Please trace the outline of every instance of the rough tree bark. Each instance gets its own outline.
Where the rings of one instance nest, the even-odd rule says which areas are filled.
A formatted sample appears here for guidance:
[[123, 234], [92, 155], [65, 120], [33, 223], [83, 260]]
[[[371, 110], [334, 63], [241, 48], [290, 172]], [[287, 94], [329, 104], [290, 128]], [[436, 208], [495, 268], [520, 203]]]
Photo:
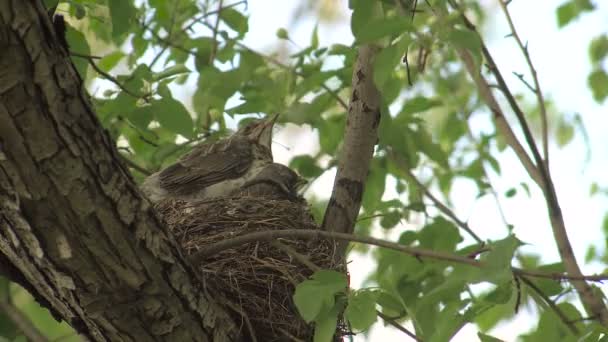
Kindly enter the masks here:
[[3, 271], [32, 290], [38, 299], [50, 306], [54, 313], [70, 323], [82, 334], [94, 341], [120, 340], [125, 341], [228, 341], [240, 339], [238, 327], [205, 289], [199, 288], [200, 280], [180, 252], [177, 245], [138, 190], [129, 173], [120, 162], [113, 142], [101, 127], [82, 88], [82, 84], [65, 51], [58, 41], [41, 0], [0, 0], [0, 248]]
[[[340, 155], [338, 168], [331, 197], [326, 210], [322, 226], [323, 230], [341, 233], [352, 233], [360, 209], [365, 182], [367, 177], [375, 146], [378, 140], [378, 127], [381, 117], [380, 105], [381, 97], [373, 79], [373, 62], [379, 48], [371, 44], [365, 44], [359, 48], [356, 62], [353, 69], [352, 88], [345, 131], [344, 143]], [[346, 244], [340, 241], [337, 255], [343, 258]]]

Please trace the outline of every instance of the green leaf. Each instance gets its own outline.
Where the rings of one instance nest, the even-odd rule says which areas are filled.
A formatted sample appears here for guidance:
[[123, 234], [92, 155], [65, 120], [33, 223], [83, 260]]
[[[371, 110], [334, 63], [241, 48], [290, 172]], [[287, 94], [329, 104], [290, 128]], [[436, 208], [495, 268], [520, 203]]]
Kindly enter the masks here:
[[464, 324], [466, 322], [464, 316], [458, 312], [463, 304], [464, 303], [449, 303], [440, 313], [436, 318], [436, 324], [430, 335], [430, 338], [424, 340], [431, 342], [438, 342], [449, 341]]
[[432, 223], [427, 225], [420, 230], [419, 235], [420, 247], [441, 251], [454, 251], [458, 243], [462, 241], [458, 228], [451, 222], [439, 216]]
[[558, 120], [556, 136], [556, 141], [559, 147], [563, 147], [567, 145], [567, 144], [571, 142], [574, 136], [575, 132], [574, 126], [563, 117]]
[[371, 160], [370, 168], [366, 182], [362, 200], [362, 207], [370, 214], [380, 203], [385, 190], [386, 174], [386, 169], [379, 158], [375, 158]]
[[44, 0], [44, 2], [45, 8], [49, 9], [57, 6], [59, 1], [60, 0]]
[[318, 176], [323, 173], [323, 169], [316, 164], [316, 160], [309, 155], [301, 155], [293, 158], [290, 163], [290, 167], [298, 171], [298, 173], [304, 177], [309, 178], [314, 178]]
[[403, 52], [398, 45], [391, 45], [381, 50], [376, 56], [374, 60], [374, 71], [373, 75], [376, 86], [381, 90], [384, 88], [384, 84], [388, 82], [392, 75], [396, 66], [400, 63], [400, 59], [403, 53]]
[[285, 40], [289, 40], [289, 36], [288, 31], [284, 28], [279, 28], [276, 32], [276, 34], [277, 38]]
[[131, 123], [133, 124], [141, 130], [147, 130], [148, 126], [154, 117], [152, 110], [152, 106], [147, 106], [137, 107], [130, 113], [128, 117]]
[[589, 75], [588, 79], [588, 83], [592, 91], [594, 100], [599, 103], [603, 102], [608, 96], [608, 74], [602, 69], [596, 69]]
[[[539, 279], [530, 279], [546, 296], [552, 296], [560, 294], [564, 290], [563, 284], [557, 281], [550, 279], [537, 278]], [[550, 273], [562, 273], [566, 271], [562, 263], [554, 263], [537, 267], [538, 270]]]
[[604, 34], [593, 39], [590, 44], [589, 51], [590, 58], [593, 63], [597, 63], [604, 59], [608, 54], [608, 36]]
[[491, 250], [482, 258], [486, 265], [483, 271], [482, 279], [496, 284], [500, 284], [511, 280], [512, 278], [511, 261], [517, 248], [522, 245], [522, 242], [513, 235], [509, 235], [507, 238], [493, 242], [490, 245]]
[[345, 113], [342, 113], [338, 115], [332, 115], [328, 118], [320, 122], [318, 127], [319, 133], [319, 141], [320, 147], [322, 152], [330, 155], [334, 155], [337, 149], [343, 138], [346, 115]]
[[584, 12], [593, 10], [594, 8], [593, 4], [588, 0], [571, 0], [563, 4], [558, 7], [556, 13], [557, 15], [558, 27], [563, 27], [571, 22], [579, 16]]
[[516, 195], [517, 191], [517, 189], [515, 188], [511, 188], [505, 192], [505, 197], [510, 198]]
[[417, 130], [413, 132], [413, 138], [417, 147], [419, 147], [419, 150], [429, 157], [429, 158], [437, 163], [441, 167], [445, 169], [449, 169], [449, 166], [447, 156], [439, 144], [435, 143], [430, 135], [424, 127], [420, 126]]
[[98, 67], [102, 70], [106, 72], [108, 72], [112, 70], [120, 61], [125, 55], [122, 51], [118, 50], [104, 56], [97, 64]]
[[491, 292], [484, 296], [483, 300], [489, 302], [493, 304], [505, 304], [509, 302], [513, 294], [513, 286], [511, 281], [506, 282], [499, 285], [493, 290]]
[[153, 76], [153, 80], [155, 81], [159, 81], [163, 79], [184, 73], [188, 73], [191, 71], [183, 64], [177, 64], [169, 67], [160, 72], [154, 74]]
[[357, 331], [363, 331], [368, 329], [377, 319], [376, 306], [376, 299], [377, 295], [375, 292], [367, 290], [363, 290], [352, 293], [348, 298], [348, 304], [344, 313], [345, 317], [350, 323], [353, 329]]
[[182, 135], [187, 138], [194, 138], [193, 127], [193, 122], [191, 117], [186, 108], [181, 103], [174, 99], [169, 97], [165, 97], [160, 100], [153, 100], [151, 109], [153, 112], [156, 119], [162, 127], [172, 132]]
[[475, 31], [469, 30], [457, 29], [455, 28], [448, 31], [447, 40], [451, 43], [456, 47], [466, 49], [470, 51], [476, 63], [475, 63], [478, 68], [481, 64], [482, 58], [482, 44], [481, 40], [479, 36]]
[[435, 99], [430, 99], [423, 96], [419, 96], [406, 101], [402, 109], [402, 113], [407, 114], [412, 114], [421, 112], [426, 111], [442, 104], [442, 101]]
[[[90, 48], [84, 34], [77, 30], [71, 26], [66, 22], [66, 34], [65, 38], [71, 51], [75, 52], [82, 55], [90, 55]], [[80, 76], [85, 81], [87, 77], [88, 59], [72, 56], [71, 59], [75, 66]]]
[[318, 30], [318, 24], [316, 24], [314, 28], [311, 36], [311, 40], [310, 47], [314, 49], [318, 48], [319, 43]]
[[383, 215], [380, 221], [380, 225], [384, 228], [386, 229], [395, 227], [400, 221], [402, 217], [401, 213], [398, 211], [392, 210], [387, 213]]
[[112, 22], [112, 37], [115, 43], [120, 44], [126, 35], [131, 29], [131, 24], [135, 21], [136, 15], [136, 11], [132, 1], [120, 0], [108, 0], [109, 11]]
[[405, 308], [401, 300], [395, 295], [387, 291], [380, 291], [377, 297], [377, 303], [382, 307], [382, 312], [390, 316], [402, 316], [405, 312]]
[[301, 316], [306, 322], [310, 322], [314, 320], [318, 317], [324, 317], [319, 314], [325, 314], [331, 311], [334, 306], [335, 300], [335, 295], [345, 290], [347, 286], [347, 280], [344, 274], [333, 271], [322, 270], [316, 272], [312, 275], [312, 279], [306, 280], [296, 286], [295, 292], [293, 296], [294, 302]]
[[338, 316], [340, 311], [340, 307], [338, 305], [334, 305], [330, 311], [321, 314], [315, 321], [315, 330], [313, 338], [313, 342], [329, 342], [333, 341], [337, 326]]
[[[376, 18], [371, 20], [366, 24], [366, 28], [362, 30], [357, 30], [355, 37], [360, 45], [361, 44], [372, 42], [387, 36], [397, 36], [409, 32], [413, 29], [409, 20], [407, 20], [401, 16], [385, 18]], [[400, 52], [404, 54], [404, 51]]]
[[352, 0], [351, 3], [353, 11], [351, 18], [351, 30], [355, 38], [358, 38], [360, 34], [365, 34], [364, 32], [369, 30], [373, 28], [368, 25], [371, 20], [375, 18], [382, 18], [382, 10], [381, 5], [378, 1], [360, 0]]
[[243, 35], [248, 32], [248, 19], [240, 12], [232, 8], [225, 8], [221, 10], [220, 15], [221, 18], [230, 28], [239, 33], [239, 35]]
[[75, 12], [74, 14], [76, 18], [80, 20], [81, 19], [85, 17], [86, 13], [85, 7], [81, 4], [75, 3], [71, 3], [71, 7], [73, 7]]

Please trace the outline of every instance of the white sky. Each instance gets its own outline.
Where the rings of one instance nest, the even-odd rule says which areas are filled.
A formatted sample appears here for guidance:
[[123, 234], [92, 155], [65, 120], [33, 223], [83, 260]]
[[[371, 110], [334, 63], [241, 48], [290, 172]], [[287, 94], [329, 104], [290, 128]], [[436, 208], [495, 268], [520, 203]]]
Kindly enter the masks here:
[[[591, 38], [607, 28], [608, 8], [606, 2], [598, 1], [600, 9], [563, 29], [557, 30], [555, 10], [562, 1], [534, 1], [514, 0], [509, 7], [522, 40], [529, 42], [529, 49], [537, 70], [546, 97], [554, 100], [559, 110], [566, 113], [580, 113], [590, 136], [592, 155], [591, 163], [584, 165], [586, 149], [580, 135], [566, 148], [560, 150], [551, 145], [551, 168], [571, 240], [578, 259], [582, 263], [588, 245], [593, 242], [603, 251], [604, 237], [601, 231], [601, 222], [607, 207], [605, 199], [601, 197], [589, 198], [589, 187], [592, 180], [608, 186], [605, 176], [608, 135], [604, 133], [606, 129], [606, 107], [598, 105], [592, 99], [585, 80], [589, 72], [588, 43]], [[555, 262], [559, 260], [542, 200], [539, 191], [530, 183], [533, 194], [529, 199], [520, 188], [517, 197], [501, 200], [509, 222], [515, 226], [514, 231], [519, 238], [530, 244], [523, 249], [541, 254], [544, 262]], [[259, 51], [271, 51], [280, 44], [275, 34], [278, 28], [290, 26], [291, 14], [300, 1], [282, 1], [259, 0], [249, 1], [250, 31], [244, 43]], [[505, 236], [506, 232], [498, 214], [494, 200], [488, 196], [475, 200], [476, 190], [468, 183], [455, 184], [454, 193], [458, 193], [456, 212], [463, 219], [468, 218], [472, 228], [485, 239], [497, 239]], [[518, 54], [513, 40], [501, 38], [509, 32], [504, 19], [499, 15], [494, 19], [490, 19], [485, 30], [490, 49], [503, 74], [514, 88], [526, 92], [511, 71], [528, 73], [522, 57]], [[316, 147], [316, 137], [307, 129], [290, 126], [279, 131], [275, 138], [274, 155], [278, 162], [287, 163], [292, 156], [309, 152]], [[503, 175], [493, 178], [499, 194], [528, 179], [519, 163], [510, 151], [499, 156]], [[331, 26], [320, 24], [319, 35], [321, 45], [352, 42], [348, 13], [345, 9], [343, 20]], [[516, 336], [530, 329], [534, 322], [525, 311], [510, 322], [502, 324], [489, 333], [507, 341], [514, 341]], [[373, 265], [369, 257], [353, 256], [350, 268], [352, 287], [360, 286]], [[290, 38], [300, 46], [307, 46], [316, 18], [306, 18], [290, 30]], [[407, 336], [377, 324], [369, 336], [369, 341], [408, 341]], [[327, 173], [310, 190], [321, 198], [328, 197], [334, 175]], [[452, 341], [476, 341], [476, 326], [468, 325]], [[587, 273], [603, 271], [602, 265], [584, 265], [583, 270]], [[482, 2], [496, 9], [497, 1], [487, 0]], [[340, 7], [347, 9], [347, 0], [340, 0]], [[354, 341], [365, 341], [364, 336], [357, 336]]]

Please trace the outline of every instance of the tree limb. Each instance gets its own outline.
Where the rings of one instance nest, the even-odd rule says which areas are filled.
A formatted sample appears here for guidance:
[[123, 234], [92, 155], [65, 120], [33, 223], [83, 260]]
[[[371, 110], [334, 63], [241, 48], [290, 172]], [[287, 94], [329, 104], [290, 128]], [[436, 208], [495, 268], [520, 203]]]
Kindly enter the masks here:
[[[313, 240], [322, 238], [331, 240], [357, 242], [389, 249], [393, 250], [419, 258], [426, 258], [441, 261], [451, 262], [482, 268], [486, 266], [484, 262], [478, 261], [467, 256], [415, 247], [407, 246], [385, 240], [375, 238], [343, 233], [311, 229], [287, 229], [281, 230], [259, 231], [242, 235], [214, 243], [207, 246], [190, 257], [191, 262], [196, 265], [204, 263], [205, 259], [210, 256], [225, 250], [238, 247], [249, 243], [256, 242], [267, 241], [272, 242], [279, 239], [288, 238]], [[557, 280], [579, 280], [584, 279], [592, 281], [597, 281], [608, 280], [608, 274], [584, 276], [571, 276], [563, 273], [549, 272], [534, 270], [527, 270], [515, 267], [511, 267], [512, 272], [517, 275], [525, 275], [530, 277], [543, 278]]]
[[[353, 233], [354, 225], [360, 209], [365, 182], [373, 155], [374, 147], [378, 140], [378, 127], [380, 120], [380, 108], [381, 96], [374, 83], [373, 76], [373, 62], [379, 47], [367, 44], [359, 48], [357, 59], [353, 69], [351, 98], [347, 117], [343, 147], [339, 159], [338, 168], [331, 197], [323, 219], [322, 230], [344, 233]], [[345, 245], [341, 244], [339, 254], [343, 254], [345, 250]]]

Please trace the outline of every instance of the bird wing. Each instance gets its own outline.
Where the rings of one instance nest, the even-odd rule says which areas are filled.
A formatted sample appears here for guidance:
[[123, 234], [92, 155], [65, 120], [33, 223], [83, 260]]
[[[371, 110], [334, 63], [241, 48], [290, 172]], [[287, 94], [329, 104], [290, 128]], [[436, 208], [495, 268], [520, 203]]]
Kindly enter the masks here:
[[229, 179], [237, 178], [243, 175], [248, 169], [253, 161], [253, 155], [251, 143], [243, 137], [232, 137], [234, 138], [219, 141], [211, 144], [203, 144], [196, 147], [189, 153], [184, 156], [174, 164], [161, 171], [159, 178], [161, 187], [172, 193], [179, 195], [187, 195], [201, 190], [210, 185]]

